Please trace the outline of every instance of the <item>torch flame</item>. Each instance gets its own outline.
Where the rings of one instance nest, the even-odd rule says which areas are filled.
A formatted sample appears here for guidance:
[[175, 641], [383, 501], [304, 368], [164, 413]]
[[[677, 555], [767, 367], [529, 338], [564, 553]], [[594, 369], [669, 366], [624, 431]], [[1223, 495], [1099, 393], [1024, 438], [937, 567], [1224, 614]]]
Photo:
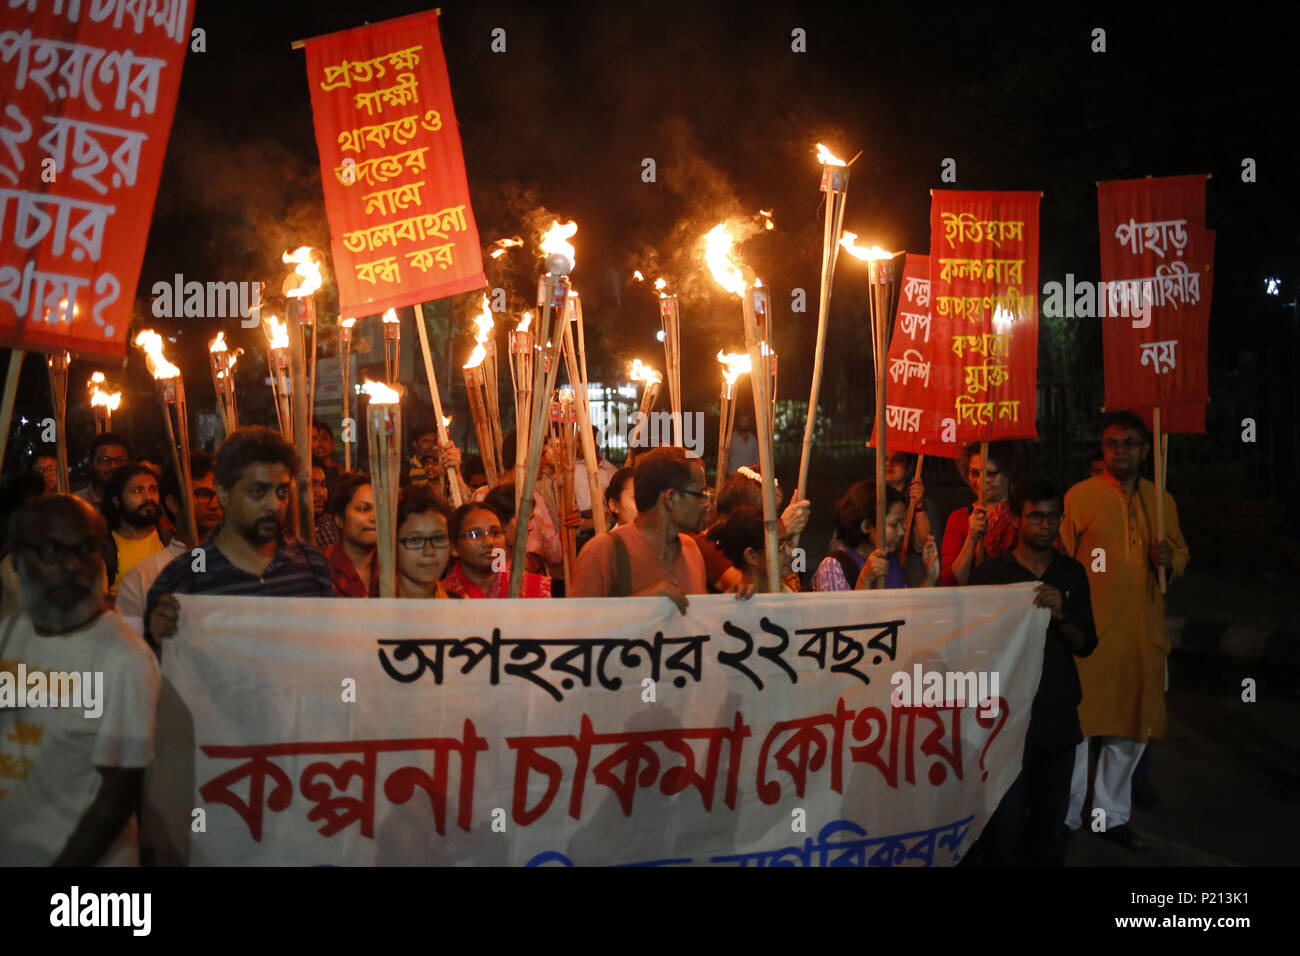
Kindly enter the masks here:
[[629, 376], [634, 381], [641, 381], [648, 384], [653, 382], [658, 383], [662, 383], [662, 375], [654, 369], [644, 364], [638, 359], [634, 359], [629, 368]]
[[662, 294], [667, 284], [666, 280], [661, 277], [656, 279], [653, 287]]
[[180, 370], [166, 359], [163, 353], [162, 337], [155, 331], [148, 328], [140, 332], [132, 343], [145, 352], [147, 367], [154, 378], [160, 380], [175, 378], [180, 375]]
[[462, 368], [468, 369], [479, 366], [484, 360], [486, 356], [486, 349], [480, 340], [476, 345], [469, 359]]
[[860, 260], [877, 260], [893, 258], [893, 254], [874, 245], [869, 249], [856, 244], [857, 234], [845, 230], [839, 244], [842, 248]]
[[644, 281], [644, 276], [640, 270], [634, 270], [633, 277], [636, 281], [640, 282]]
[[523, 313], [521, 320], [516, 326], [515, 332], [524, 332], [530, 329], [532, 318], [531, 312], [527, 311]]
[[509, 248], [523, 245], [523, 238], [515, 237], [498, 239], [494, 242], [497, 247], [490, 255], [494, 259], [498, 258], [504, 254]]
[[732, 254], [734, 239], [728, 230], [725, 223], [719, 223], [705, 237], [705, 255], [706, 263], [715, 281], [726, 291], [739, 297], [744, 295], [745, 282], [741, 267]]
[[750, 356], [746, 353], [724, 353], [720, 350], [716, 357], [723, 367], [723, 375], [727, 385], [733, 385], [741, 374], [747, 374], [751, 372], [752, 364]]
[[818, 162], [823, 165], [836, 166], [847, 166], [846, 162], [833, 155], [822, 143], [816, 144]]
[[444, 428], [450, 426], [452, 422], [452, 416], [444, 415], [442, 418], [442, 424]]
[[340, 323], [341, 327], [349, 329], [353, 328], [357, 320], [354, 317], [340, 319]]
[[567, 240], [575, 234], [578, 228], [576, 222], [572, 221], [562, 225], [557, 220], [553, 220], [552, 227], [543, 234], [539, 245], [544, 254], [560, 256], [568, 260], [570, 271], [575, 266], [575, 248]]
[[209, 351], [213, 353], [220, 352], [224, 352], [228, 350], [224, 337], [224, 331], [220, 331], [216, 337], [210, 342]]
[[394, 308], [390, 308], [383, 314], [382, 319], [383, 323], [390, 324], [398, 324], [400, 320], [397, 316]]
[[271, 350], [285, 349], [289, 347], [287, 324], [273, 315], [268, 315], [265, 321], [265, 329]]
[[88, 385], [101, 384], [105, 384], [106, 380], [103, 371], [97, 371], [93, 373], [88, 381]]
[[765, 229], [770, 230], [774, 229], [774, 224], [772, 220], [773, 211], [769, 210], [764, 210], [760, 209], [757, 214], [765, 219]]
[[397, 404], [400, 400], [400, 393], [381, 382], [367, 380], [361, 387], [361, 391], [369, 396], [370, 404]]
[[312, 247], [302, 246], [292, 252], [285, 252], [282, 256], [282, 262], [296, 264], [294, 272], [303, 279], [295, 289], [285, 292], [286, 297], [304, 297], [314, 294], [322, 285], [320, 266], [309, 258], [315, 251]]
[[477, 328], [476, 341], [481, 344], [486, 342], [491, 335], [494, 325], [487, 295], [484, 293], [481, 313], [474, 320]]
[[121, 392], [111, 393], [107, 393], [103, 391], [96, 384], [91, 392], [90, 403], [91, 407], [105, 407], [109, 412], [116, 411], [120, 404], [121, 396]]

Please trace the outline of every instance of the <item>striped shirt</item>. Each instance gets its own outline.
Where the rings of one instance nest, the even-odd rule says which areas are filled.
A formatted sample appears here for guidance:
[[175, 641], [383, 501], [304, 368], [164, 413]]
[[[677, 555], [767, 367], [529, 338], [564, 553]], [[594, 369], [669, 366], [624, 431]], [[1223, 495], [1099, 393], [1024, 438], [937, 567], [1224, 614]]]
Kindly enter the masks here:
[[279, 597], [330, 597], [333, 593], [328, 563], [320, 551], [295, 539], [285, 539], [280, 542], [272, 559], [259, 577], [233, 565], [216, 545], [214, 533], [203, 546], [205, 565], [201, 571], [194, 570], [196, 558], [188, 552], [177, 557], [162, 570], [149, 590], [145, 610], [145, 636], [152, 642], [148, 622], [159, 598], [166, 594], [195, 594]]

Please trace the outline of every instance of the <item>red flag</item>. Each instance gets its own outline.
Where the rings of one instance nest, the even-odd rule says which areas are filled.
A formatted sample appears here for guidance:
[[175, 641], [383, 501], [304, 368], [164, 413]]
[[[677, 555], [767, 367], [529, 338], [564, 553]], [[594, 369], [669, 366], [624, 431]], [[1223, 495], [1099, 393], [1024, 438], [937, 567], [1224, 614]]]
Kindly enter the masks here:
[[931, 221], [931, 305], [936, 346], [933, 371], [934, 386], [944, 398], [943, 418], [954, 420], [957, 442], [1035, 437], [1038, 318], [1037, 301], [1040, 192], [991, 192], [933, 191]]
[[436, 13], [429, 11], [306, 41], [307, 66], [341, 315], [366, 315], [484, 287], [486, 283]]
[[[1162, 407], [1162, 431], [1204, 433], [1204, 409], [1193, 412], [1189, 406], [1208, 402], [1208, 323], [1211, 299], [1214, 233], [1205, 228], [1205, 176], [1189, 176], [1104, 182], [1098, 188], [1102, 278], [1109, 292], [1101, 297], [1112, 306], [1102, 320], [1106, 408], [1142, 411], [1149, 420], [1152, 406]], [[1116, 302], [1135, 302], [1140, 294], [1149, 308], [1149, 315], [1114, 314]]]
[[0, 85], [5, 91], [0, 126], [0, 344], [25, 349], [72, 352], [82, 357], [122, 358], [194, 12], [188, 0], [40, 4], [9, 1], [0, 12]]
[[[934, 356], [938, 340], [931, 335], [930, 260], [928, 256], [908, 253], [905, 261], [897, 317], [890, 342], [887, 365], [886, 448], [891, 452], [899, 451], [955, 458], [960, 454], [961, 444], [954, 442], [945, 444], [938, 439], [943, 430], [941, 418], [951, 415], [951, 396], [946, 396], [935, 384], [932, 377]], [[867, 447], [874, 447], [875, 423]]]

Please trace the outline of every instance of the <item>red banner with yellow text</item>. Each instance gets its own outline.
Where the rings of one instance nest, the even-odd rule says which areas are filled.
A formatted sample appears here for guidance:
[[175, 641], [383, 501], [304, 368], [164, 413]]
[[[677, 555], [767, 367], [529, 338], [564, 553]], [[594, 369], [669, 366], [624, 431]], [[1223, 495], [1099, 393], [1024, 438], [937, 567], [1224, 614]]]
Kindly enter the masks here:
[[1040, 192], [935, 191], [932, 195], [930, 274], [931, 305], [936, 349], [931, 376], [947, 407], [942, 418], [953, 418], [957, 442], [1036, 437], [1037, 309]]
[[362, 316], [481, 288], [486, 284], [436, 10], [312, 39], [306, 42], [307, 67], [341, 315]]
[[191, 0], [94, 0], [10, 0], [0, 8], [0, 86], [4, 91], [0, 120], [0, 344], [23, 349], [72, 352], [81, 357], [119, 359], [123, 352], [177, 96], [193, 11]]
[[[930, 260], [928, 256], [908, 253], [905, 260], [896, 319], [888, 350], [886, 392], [886, 448], [889, 453], [906, 452], [956, 458], [962, 447], [956, 442], [943, 443], [939, 438], [943, 431], [942, 419], [951, 415], [951, 398], [938, 387], [932, 376], [934, 357], [938, 340], [931, 335]], [[874, 446], [875, 426], [874, 422], [868, 447]]]
[[1098, 187], [1101, 270], [1108, 315], [1102, 319], [1106, 408], [1139, 410], [1149, 420], [1152, 406], [1161, 406], [1163, 431], [1204, 433], [1204, 406], [1208, 399], [1208, 326], [1211, 301], [1214, 233], [1205, 227], [1205, 175], [1185, 176], [1103, 182]]

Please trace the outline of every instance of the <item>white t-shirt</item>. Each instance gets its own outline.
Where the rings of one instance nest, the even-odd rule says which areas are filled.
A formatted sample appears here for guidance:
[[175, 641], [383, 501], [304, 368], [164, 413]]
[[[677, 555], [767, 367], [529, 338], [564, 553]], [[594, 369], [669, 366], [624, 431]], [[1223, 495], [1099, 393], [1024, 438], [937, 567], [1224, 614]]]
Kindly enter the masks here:
[[[26, 613], [0, 621], [0, 668], [17, 674], [18, 663], [24, 663], [29, 678], [33, 670], [102, 673], [98, 717], [88, 717], [81, 707], [0, 708], [0, 865], [46, 866], [56, 859], [100, 789], [101, 777], [96, 768], [146, 768], [152, 759], [155, 711], [161, 687], [157, 660], [144, 642], [115, 612], [107, 612], [80, 630], [57, 636], [39, 636]], [[135, 815], [101, 860], [99, 865], [119, 866], [139, 865]]]
[[181, 554], [187, 553], [190, 549], [176, 537], [166, 548], [145, 558], [133, 567], [122, 577], [115, 600], [115, 609], [137, 633], [143, 634], [143, 619], [148, 591], [165, 566]]

